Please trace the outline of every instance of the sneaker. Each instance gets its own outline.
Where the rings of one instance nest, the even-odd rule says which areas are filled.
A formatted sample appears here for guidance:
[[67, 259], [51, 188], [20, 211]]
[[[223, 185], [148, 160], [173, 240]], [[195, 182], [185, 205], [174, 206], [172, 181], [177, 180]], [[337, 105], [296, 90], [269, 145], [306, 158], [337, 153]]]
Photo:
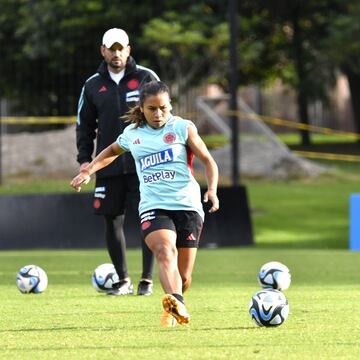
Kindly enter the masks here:
[[133, 285], [130, 280], [124, 280], [113, 284], [111, 289], [107, 291], [107, 295], [132, 295], [134, 292]]
[[160, 319], [160, 325], [164, 327], [172, 327], [176, 326], [177, 322], [173, 315], [164, 310], [163, 309], [163, 313]]
[[153, 289], [152, 291], [153, 285], [152, 281], [146, 280], [141, 280], [138, 285], [137, 294], [138, 295], [140, 295], [149, 296], [153, 294]]
[[185, 305], [172, 295], [170, 294], [165, 294], [162, 299], [163, 307], [165, 311], [173, 316], [179, 324], [183, 325], [189, 323], [190, 319], [190, 315], [189, 315], [185, 306]]

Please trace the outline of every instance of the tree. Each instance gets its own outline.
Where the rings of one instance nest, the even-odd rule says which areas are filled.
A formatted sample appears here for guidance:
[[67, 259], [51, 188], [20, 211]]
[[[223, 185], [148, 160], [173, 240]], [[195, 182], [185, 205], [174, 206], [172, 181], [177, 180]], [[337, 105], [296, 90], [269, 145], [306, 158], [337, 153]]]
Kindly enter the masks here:
[[[0, 63], [1, 69], [0, 86], [2, 90], [1, 96], [13, 101], [15, 112], [20, 114], [43, 115], [73, 115], [76, 111], [78, 98], [83, 82], [94, 73], [101, 59], [99, 49], [102, 35], [109, 27], [124, 27], [131, 36], [131, 40], [136, 46], [140, 31], [140, 24], [152, 17], [153, 13], [159, 13], [160, 4], [156, 5], [152, 3], [137, 5], [135, 12], [133, 1], [123, 1], [120, 6], [117, 0], [31, 0], [27, 1], [19, 0], [1, 0], [0, 26], [2, 30], [0, 34], [0, 45], [2, 52]], [[134, 54], [138, 54], [142, 50], [133, 46]]]
[[[0, 45], [2, 52], [0, 59], [1, 75], [0, 80], [1, 96], [13, 100], [18, 113], [37, 115], [73, 115], [76, 111], [77, 101], [83, 82], [94, 73], [101, 59], [99, 48], [103, 32], [111, 27], [122, 27], [129, 32], [133, 54], [141, 63], [156, 69], [162, 78], [171, 85], [175, 100], [191, 86], [214, 81], [228, 91], [228, 51], [229, 35], [227, 11], [227, 3], [216, 0], [160, 0], [152, 2], [141, 2], [134, 7], [134, 1], [100, 0], [1, 0], [0, 23]], [[359, 48], [360, 6], [357, 0], [328, 0], [288, 1], [242, 0], [239, 5], [239, 62], [238, 67], [240, 84], [262, 83], [278, 77], [291, 86], [298, 92], [298, 104], [301, 123], [309, 124], [307, 105], [318, 99], [326, 99], [327, 90], [333, 84], [335, 70], [340, 69], [346, 74], [349, 81], [357, 129], [360, 130], [359, 87]], [[302, 140], [305, 145], [310, 142], [309, 132], [302, 131]]]
[[355, 0], [349, 0], [345, 1], [338, 1], [336, 8], [328, 19], [328, 36], [321, 41], [321, 46], [335, 67], [339, 68], [346, 76], [348, 80], [351, 96], [351, 100], [355, 123], [355, 127], [358, 133], [360, 133], [360, 65], [360, 3]]
[[173, 100], [177, 101], [192, 85], [199, 84], [205, 79], [214, 74], [225, 66], [226, 56], [229, 36], [228, 29], [224, 13], [216, 11], [216, 8], [200, 2], [187, 8], [186, 13], [179, 14], [175, 11], [167, 11], [161, 16], [152, 19], [143, 26], [143, 44], [148, 47], [155, 57], [162, 77], [164, 81], [168, 82], [171, 87]]
[[[228, 81], [229, 71], [228, 67], [229, 59], [229, 22], [226, 3], [203, 1], [199, 1], [187, 7], [186, 14], [173, 11], [168, 11], [146, 23], [143, 27], [143, 42], [156, 59], [162, 78], [172, 86], [173, 97], [177, 99], [192, 86], [204, 83], [215, 83], [223, 88], [226, 93], [229, 86]], [[266, 81], [266, 79], [275, 77], [278, 72], [277, 64], [278, 58], [274, 51], [274, 35], [264, 23], [264, 12], [260, 9], [255, 9], [244, 5], [241, 10], [238, 48], [239, 54], [238, 72], [241, 85]]]
[[[336, 0], [311, 0], [304, 2], [300, 0], [295, 0], [290, 2], [283, 0], [275, 0], [271, 2], [265, 2], [261, 0], [256, 2], [257, 6], [267, 10], [265, 20], [268, 24], [269, 31], [274, 34], [276, 41], [273, 49], [283, 67], [278, 73], [279, 77], [286, 83], [290, 85], [296, 90], [299, 116], [301, 124], [309, 125], [308, 105], [317, 99], [327, 100], [327, 91], [334, 83], [334, 68], [319, 46], [319, 39], [327, 37], [327, 19], [329, 15], [333, 11], [332, 4]], [[311, 143], [309, 130], [305, 129], [301, 131], [302, 144], [306, 146]]]

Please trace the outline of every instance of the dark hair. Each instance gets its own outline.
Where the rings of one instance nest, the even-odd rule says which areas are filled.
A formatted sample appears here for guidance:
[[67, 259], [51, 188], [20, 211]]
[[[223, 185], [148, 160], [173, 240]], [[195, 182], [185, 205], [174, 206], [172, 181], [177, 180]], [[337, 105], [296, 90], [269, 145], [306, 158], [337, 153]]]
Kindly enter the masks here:
[[136, 128], [142, 126], [146, 123], [146, 119], [141, 111], [140, 107], [142, 107], [145, 101], [149, 96], [153, 96], [161, 93], [165, 93], [170, 94], [169, 88], [164, 82], [160, 81], [151, 81], [141, 86], [139, 96], [139, 101], [137, 105], [129, 110], [123, 117], [127, 121], [134, 123]]

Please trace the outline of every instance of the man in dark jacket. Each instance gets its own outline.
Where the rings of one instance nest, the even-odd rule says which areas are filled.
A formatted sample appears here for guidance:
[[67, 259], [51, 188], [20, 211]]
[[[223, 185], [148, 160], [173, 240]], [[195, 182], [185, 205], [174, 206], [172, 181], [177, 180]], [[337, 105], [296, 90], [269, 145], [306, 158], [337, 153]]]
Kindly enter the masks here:
[[[160, 79], [152, 70], [136, 64], [135, 60], [130, 55], [130, 48], [128, 35], [123, 29], [112, 28], [105, 32], [100, 50], [104, 59], [95, 74], [86, 80], [80, 96], [78, 110], [76, 132], [78, 154], [77, 159], [82, 170], [92, 159], [95, 139], [96, 141], [96, 155], [113, 142], [128, 124], [121, 117], [138, 101], [139, 89], [142, 83]], [[128, 153], [116, 160], [110, 165], [97, 173], [93, 205], [95, 214], [103, 215], [105, 219], [105, 236], [109, 254], [120, 280], [107, 293], [113, 295], [121, 295], [134, 294], [133, 286], [128, 273], [126, 258], [126, 245], [124, 233], [124, 217], [127, 202], [138, 203], [139, 199], [139, 184], [132, 156]], [[154, 262], [153, 255], [142, 239], [143, 270], [137, 291], [137, 295], [152, 295], [152, 275]]]

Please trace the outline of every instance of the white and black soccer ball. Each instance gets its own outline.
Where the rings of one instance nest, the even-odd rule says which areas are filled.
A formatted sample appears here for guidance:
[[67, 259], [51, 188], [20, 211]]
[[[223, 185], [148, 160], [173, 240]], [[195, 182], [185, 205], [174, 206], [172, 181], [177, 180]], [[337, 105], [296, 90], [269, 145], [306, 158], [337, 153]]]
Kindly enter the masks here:
[[36, 294], [44, 292], [46, 289], [48, 284], [48, 280], [47, 276], [45, 272], [41, 267], [34, 265], [26, 265], [19, 270], [16, 276], [16, 283], [18, 288], [21, 293], [34, 293]]
[[281, 263], [276, 261], [272, 261], [267, 263], [262, 266], [258, 274], [258, 281], [260, 285], [264, 288], [271, 288], [283, 291], [289, 288], [291, 281], [291, 275], [288, 267]]
[[271, 289], [264, 289], [255, 293], [251, 299], [249, 306], [249, 313], [251, 317], [258, 326], [273, 327], [283, 324], [288, 317], [289, 313], [289, 305], [287, 299], [283, 293], [277, 290]]
[[95, 289], [99, 292], [105, 292], [111, 289], [112, 289], [112, 285], [117, 282], [119, 282], [119, 278], [113, 264], [109, 263], [105, 263], [103, 264], [98, 266], [94, 271], [92, 275], [92, 284]]

